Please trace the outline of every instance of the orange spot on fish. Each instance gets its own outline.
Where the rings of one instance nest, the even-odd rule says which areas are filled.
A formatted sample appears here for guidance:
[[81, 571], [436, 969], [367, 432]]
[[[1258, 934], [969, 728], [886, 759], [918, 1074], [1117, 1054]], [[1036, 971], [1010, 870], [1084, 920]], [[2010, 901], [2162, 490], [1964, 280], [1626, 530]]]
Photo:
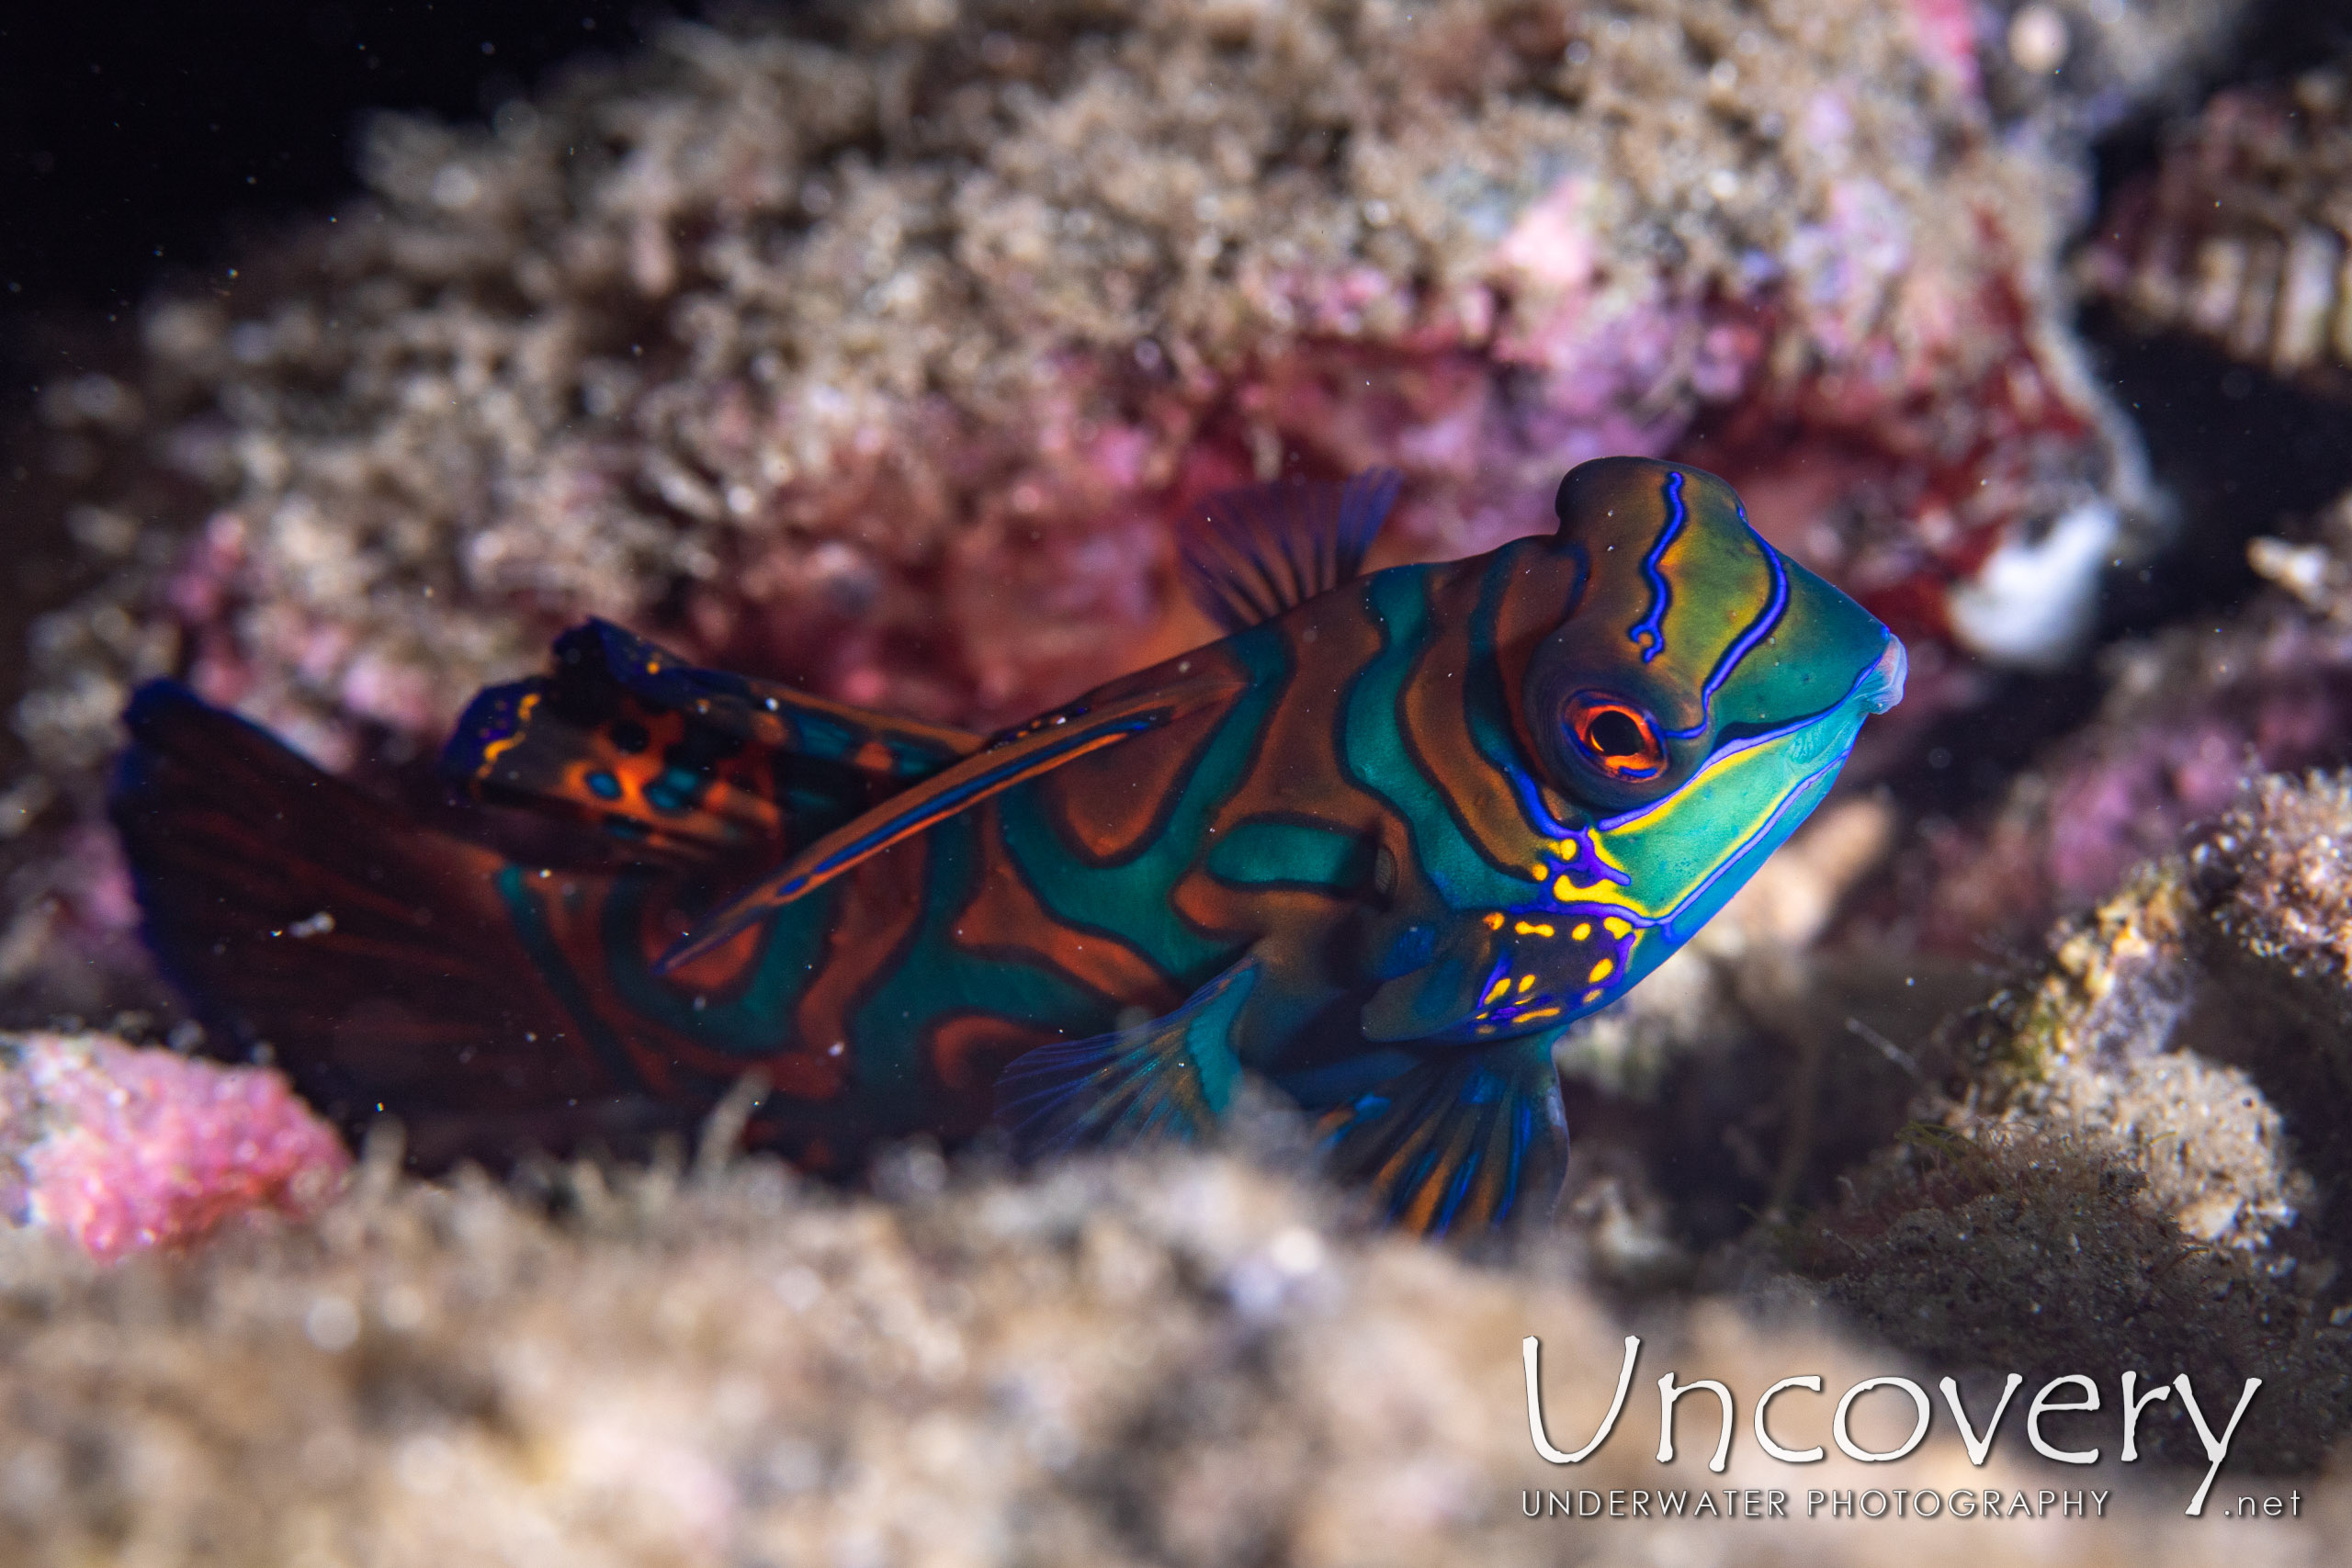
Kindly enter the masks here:
[[540, 694], [535, 692], [526, 694], [517, 705], [515, 728], [513, 734], [487, 745], [483, 751], [482, 766], [477, 776], [487, 773], [489, 767], [499, 756], [521, 743], [531, 715], [540, 700]]

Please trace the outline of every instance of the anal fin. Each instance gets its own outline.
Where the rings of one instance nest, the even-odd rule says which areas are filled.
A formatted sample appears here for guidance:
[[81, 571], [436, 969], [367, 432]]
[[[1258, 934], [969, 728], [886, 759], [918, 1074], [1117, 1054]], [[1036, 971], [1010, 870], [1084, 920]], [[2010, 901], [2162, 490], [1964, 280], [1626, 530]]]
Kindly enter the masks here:
[[1013, 1060], [998, 1081], [998, 1121], [1012, 1132], [1023, 1154], [1032, 1156], [1077, 1146], [1126, 1144], [1156, 1136], [1197, 1143], [1214, 1130], [1230, 1103], [1241, 1067], [1231, 1042], [1231, 1025], [1256, 982], [1255, 962], [1246, 960], [1211, 981], [1174, 1011], [1134, 1027], [1082, 1041], [1041, 1046]]
[[1384, 1214], [1404, 1228], [1426, 1235], [1503, 1226], [1529, 1192], [1549, 1203], [1565, 1174], [1568, 1134], [1551, 1048], [1555, 1037], [1547, 1032], [1481, 1050], [1446, 1049], [1325, 1114], [1318, 1128], [1339, 1177], [1368, 1186]]

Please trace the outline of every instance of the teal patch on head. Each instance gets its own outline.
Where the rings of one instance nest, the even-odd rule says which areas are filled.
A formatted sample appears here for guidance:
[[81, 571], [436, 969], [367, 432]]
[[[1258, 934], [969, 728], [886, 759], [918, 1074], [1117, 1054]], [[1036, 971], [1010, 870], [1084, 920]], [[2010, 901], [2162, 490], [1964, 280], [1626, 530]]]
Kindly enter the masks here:
[[[1811, 715], [1823, 714], [1855, 694], [1857, 681], [1896, 644], [1884, 626], [1849, 596], [1801, 565], [1782, 558], [1789, 584], [1789, 605], [1776, 630], [1747, 653], [1724, 682], [1714, 700], [1716, 733], [1753, 733], [1783, 726]], [[1899, 676], [1894, 696], [1901, 695]]]

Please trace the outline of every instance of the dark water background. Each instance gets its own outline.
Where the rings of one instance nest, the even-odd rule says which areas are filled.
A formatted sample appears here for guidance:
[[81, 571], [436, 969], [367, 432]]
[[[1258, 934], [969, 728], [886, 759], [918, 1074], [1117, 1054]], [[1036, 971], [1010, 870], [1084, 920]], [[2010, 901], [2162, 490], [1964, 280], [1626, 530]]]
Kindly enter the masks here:
[[[135, 307], [154, 289], [234, 264], [280, 228], [351, 193], [357, 127], [371, 109], [420, 110], [455, 120], [479, 119], [581, 55], [631, 52], [667, 18], [709, 15], [720, 7], [616, 0], [407, 0], [191, 5], [153, 0], [0, 8], [0, 714], [20, 694], [26, 621], [78, 586], [62, 532], [59, 487], [45, 483], [20, 439], [30, 400], [43, 381], [128, 355]], [[2191, 343], [2142, 338], [2095, 310], [2082, 322], [2100, 374], [2135, 419], [2189, 526], [2166, 558], [2110, 582], [2102, 611], [2101, 643], [2239, 602], [2258, 585], [2245, 562], [2245, 540], [2312, 511], [2352, 485], [2352, 410], [2276, 382]], [[1895, 781], [1918, 808], [1950, 814], [1989, 800], [2045, 740], [2087, 717], [2100, 689], [2090, 660], [2057, 675], [2012, 677], [1999, 702], [1947, 718], [1934, 744], [1966, 762]], [[2281, 78], [2352, 51], [2352, 0], [2268, 0], [2231, 55], [2208, 62], [2181, 101], [2191, 107], [2215, 86]], [[2154, 113], [2109, 131], [2096, 149], [2098, 200], [2154, 164], [2165, 120]], [[23, 760], [16, 736], [0, 724], [0, 780]]]
[[[701, 16], [700, 6], [650, 6], [638, 0], [230, 0], [224, 5], [161, 0], [53, 0], [0, 6], [0, 715], [12, 711], [21, 689], [25, 622], [77, 587], [56, 498], [19, 435], [39, 385], [127, 348], [137, 305], [153, 291], [232, 265], [288, 223], [331, 208], [354, 190], [358, 127], [370, 110], [415, 110], [454, 120], [484, 119], [506, 99], [531, 91], [555, 65], [586, 55], [632, 53], [666, 19]], [[0, 721], [0, 780], [14, 771], [24, 754], [10, 727]]]

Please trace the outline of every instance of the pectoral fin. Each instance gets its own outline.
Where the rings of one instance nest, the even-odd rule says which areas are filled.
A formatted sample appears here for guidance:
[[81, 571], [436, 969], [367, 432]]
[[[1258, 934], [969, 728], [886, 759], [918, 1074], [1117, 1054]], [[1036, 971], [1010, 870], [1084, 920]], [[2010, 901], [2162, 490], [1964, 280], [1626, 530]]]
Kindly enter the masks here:
[[1377, 986], [1363, 1008], [1362, 1023], [1366, 1039], [1385, 1043], [1435, 1039], [1457, 1031], [1474, 1017], [1498, 974], [1505, 956], [1483, 928], [1466, 927], [1454, 930], [1417, 966]]
[[1440, 1049], [1415, 1066], [1325, 1114], [1319, 1125], [1337, 1176], [1370, 1187], [1383, 1213], [1402, 1227], [1424, 1234], [1501, 1226], [1525, 1193], [1550, 1204], [1565, 1174], [1567, 1136], [1557, 1076], [1550, 1053], [1554, 1036], [1544, 1033], [1479, 1051]]
[[1012, 1131], [1023, 1154], [1035, 1155], [1080, 1145], [1127, 1143], [1154, 1135], [1194, 1143], [1212, 1132], [1229, 1104], [1241, 1069], [1231, 1038], [1232, 1024], [1256, 984], [1256, 961], [1247, 959], [1205, 986], [1175, 1011], [1125, 1030], [1079, 1042], [1038, 1047], [1015, 1059], [998, 1080], [998, 1121]]
[[802, 897], [868, 858], [993, 795], [1078, 759], [1158, 728], [1240, 688], [1231, 680], [1203, 680], [1125, 699], [1090, 711], [1055, 715], [907, 788], [805, 848], [714, 917], [661, 960], [657, 971], [666, 974], [722, 945], [774, 908]]

